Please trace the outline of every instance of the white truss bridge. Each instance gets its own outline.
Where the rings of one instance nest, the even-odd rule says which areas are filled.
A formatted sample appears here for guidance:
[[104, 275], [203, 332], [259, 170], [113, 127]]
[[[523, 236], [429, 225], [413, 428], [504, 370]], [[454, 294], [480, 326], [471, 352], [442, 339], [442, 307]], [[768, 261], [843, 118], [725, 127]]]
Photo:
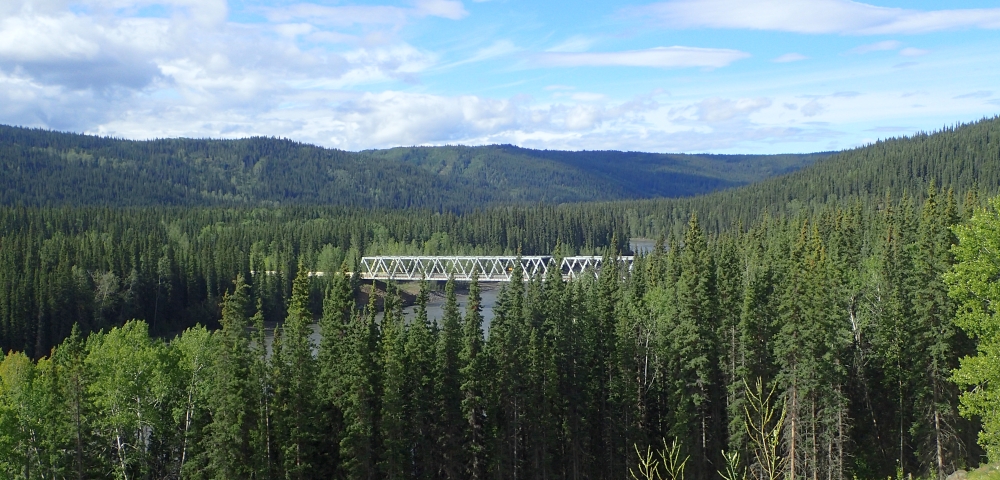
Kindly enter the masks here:
[[[446, 280], [452, 275], [456, 281], [470, 281], [475, 273], [479, 282], [509, 282], [518, 260], [517, 256], [379, 256], [375, 257], [363, 257], [361, 261], [361, 278], [365, 280], [378, 280], [411, 281], [424, 279], [429, 280]], [[563, 278], [568, 280], [584, 275], [595, 275], [599, 273], [602, 261], [601, 256], [575, 256], [563, 258], [560, 268]], [[529, 279], [536, 275], [545, 276], [548, 270], [555, 262], [555, 256], [521, 256], [520, 260], [524, 278]], [[633, 261], [633, 256], [622, 256], [617, 259], [624, 264], [625, 268], [630, 269]]]

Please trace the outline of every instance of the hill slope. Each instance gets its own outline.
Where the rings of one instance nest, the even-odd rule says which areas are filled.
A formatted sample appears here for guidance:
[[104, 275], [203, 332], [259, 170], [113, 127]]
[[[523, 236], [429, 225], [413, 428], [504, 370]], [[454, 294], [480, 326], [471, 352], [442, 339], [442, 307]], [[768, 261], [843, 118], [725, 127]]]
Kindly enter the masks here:
[[940, 187], [954, 189], [960, 204], [968, 194], [983, 196], [1000, 193], [1000, 116], [945, 129], [931, 134], [923, 133], [912, 136], [881, 141], [874, 144], [837, 153], [807, 168], [747, 186], [691, 198], [621, 202], [616, 206], [631, 219], [633, 235], [654, 235], [662, 231], [677, 230], [687, 221], [691, 212], [696, 212], [707, 227], [718, 232], [738, 223], [750, 224], [765, 214], [778, 215], [814, 211], [829, 204], [860, 201], [876, 206], [887, 196], [898, 199], [905, 194], [922, 196], [932, 182]]
[[672, 155], [625, 152], [559, 152], [530, 150], [508, 146], [403, 148], [379, 151], [349, 152], [324, 148], [278, 139], [205, 140], [179, 139], [132, 141], [14, 127], [0, 126], [0, 204], [51, 205], [269, 205], [291, 203], [397, 208], [464, 209], [511, 203], [550, 203], [689, 196], [745, 184], [806, 166], [822, 158], [824, 154], [765, 156]]

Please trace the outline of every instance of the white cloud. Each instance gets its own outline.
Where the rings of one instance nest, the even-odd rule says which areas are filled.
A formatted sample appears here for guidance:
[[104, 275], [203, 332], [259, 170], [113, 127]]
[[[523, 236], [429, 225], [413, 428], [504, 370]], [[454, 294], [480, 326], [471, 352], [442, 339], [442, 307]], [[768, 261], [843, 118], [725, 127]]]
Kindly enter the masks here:
[[498, 40], [486, 47], [478, 49], [471, 57], [442, 66], [444, 68], [448, 68], [466, 64], [488, 60], [513, 54], [521, 51], [512, 41], [504, 39]]
[[921, 49], [909, 47], [908, 48], [904, 48], [899, 51], [899, 54], [903, 56], [921, 56], [930, 53], [928, 50]]
[[772, 62], [779, 63], [787, 63], [800, 61], [808, 59], [810, 57], [797, 53], [787, 53], [773, 59]]
[[697, 117], [700, 121], [711, 123], [729, 122], [735, 119], [746, 119], [749, 115], [767, 107], [771, 106], [772, 102], [767, 98], [750, 98], [734, 100], [715, 97], [704, 100], [694, 105]]
[[961, 28], [1000, 29], [1000, 8], [938, 10], [924, 11], [910, 9], [881, 7], [849, 0], [670, 0], [638, 8], [635, 12], [653, 17], [671, 27], [694, 28], [698, 27], [769, 30], [811, 34], [843, 34], [860, 35], [915, 34]]
[[992, 92], [983, 90], [984, 91], [978, 91], [964, 94], [953, 97], [955, 99], [981, 98], [988, 98], [992, 96]]
[[413, 15], [418, 12], [414, 9], [391, 6], [360, 6], [354, 5], [333, 7], [314, 4], [299, 4], [281, 8], [272, 8], [267, 11], [267, 18], [274, 22], [289, 22], [296, 21], [307, 22], [315, 25], [334, 26], [349, 26], [357, 24], [367, 25], [378, 24], [387, 25], [404, 24]]
[[812, 99], [801, 107], [800, 111], [804, 116], [809, 117], [813, 117], [823, 112], [824, 110], [824, 106], [820, 104], [817, 99]]
[[546, 49], [547, 52], [583, 52], [591, 48], [595, 42], [593, 38], [580, 35], [576, 35], [571, 37], [564, 41], [550, 48]]
[[902, 46], [901, 42], [893, 40], [887, 40], [869, 44], [863, 45], [850, 50], [849, 53], [859, 54], [863, 54], [880, 51], [888, 51], [900, 49]]
[[328, 6], [311, 3], [302, 3], [284, 7], [267, 9], [266, 14], [269, 20], [276, 22], [304, 21], [318, 25], [333, 26], [370, 25], [403, 25], [413, 18], [421, 18], [429, 16], [457, 20], [469, 15], [461, 2], [450, 0], [418, 0], [413, 7], [402, 7], [383, 5], [356, 5]]
[[539, 65], [552, 67], [607, 66], [657, 67], [661, 68], [690, 67], [724, 67], [737, 60], [749, 57], [748, 53], [736, 50], [674, 46], [670, 47], [658, 47], [649, 49], [615, 52], [550, 52], [537, 55], [534, 60]]
[[[88, 0], [72, 3], [74, 10], [70, 11], [68, 1], [34, 2], [14, 0], [16, 8], [5, 2], [0, 19], [0, 73], [17, 73], [38, 83], [76, 90], [88, 90], [122, 99], [168, 91], [175, 97], [215, 103], [246, 101], [258, 95], [265, 96], [280, 88], [335, 88], [389, 80], [417, 81], [416, 75], [437, 62], [436, 56], [388, 36], [378, 38], [379, 30], [367, 32], [364, 37], [323, 29], [322, 20], [341, 15], [334, 23], [370, 21], [391, 22], [426, 16], [460, 17], [465, 10], [459, 2], [443, 0], [418, 1], [412, 8], [370, 6], [360, 7], [325, 7], [301, 4], [286, 8], [284, 16], [273, 11], [267, 12], [289, 21], [277, 24], [243, 24], [224, 22], [226, 1], [214, 0]], [[354, 43], [361, 47], [341, 53], [299, 44], [303, 40], [311, 42]], [[148, 4], [166, 7], [169, 18], [129, 17]], [[207, 29], [203, 21], [217, 22]]]
[[421, 15], [434, 16], [453, 20], [457, 20], [465, 17], [469, 14], [464, 8], [462, 2], [453, 0], [418, 0], [416, 3], [416, 9]]

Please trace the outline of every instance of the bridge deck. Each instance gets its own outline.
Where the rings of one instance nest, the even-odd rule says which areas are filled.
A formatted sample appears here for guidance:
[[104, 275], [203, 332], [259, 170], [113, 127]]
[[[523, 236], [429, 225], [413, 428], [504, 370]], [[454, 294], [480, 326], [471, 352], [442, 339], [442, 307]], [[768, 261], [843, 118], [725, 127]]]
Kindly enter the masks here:
[[[509, 282], [518, 258], [514, 256], [380, 256], [376, 257], [363, 257], [361, 261], [361, 278], [367, 280], [447, 280], [452, 274], [457, 281], [470, 281], [475, 273], [481, 282]], [[570, 279], [586, 274], [595, 275], [599, 272], [602, 260], [600, 256], [575, 256], [563, 258], [560, 268], [564, 279]], [[555, 259], [551, 256], [522, 256], [520, 258], [525, 280], [538, 274], [544, 276]], [[633, 256], [618, 257], [630, 269]]]

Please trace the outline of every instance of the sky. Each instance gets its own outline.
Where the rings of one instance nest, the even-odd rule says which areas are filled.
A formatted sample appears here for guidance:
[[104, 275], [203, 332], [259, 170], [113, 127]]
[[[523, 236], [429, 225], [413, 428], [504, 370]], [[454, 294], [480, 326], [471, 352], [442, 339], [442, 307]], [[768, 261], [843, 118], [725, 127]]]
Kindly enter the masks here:
[[211, 138], [280, 137], [349, 151], [397, 146], [510, 144], [542, 149], [715, 153], [788, 153], [839, 150], [1000, 114], [1000, 2], [897, 0], [703, 0], [627, 1], [421, 0], [0, 0], [0, 123], [135, 139], [175, 137]]

